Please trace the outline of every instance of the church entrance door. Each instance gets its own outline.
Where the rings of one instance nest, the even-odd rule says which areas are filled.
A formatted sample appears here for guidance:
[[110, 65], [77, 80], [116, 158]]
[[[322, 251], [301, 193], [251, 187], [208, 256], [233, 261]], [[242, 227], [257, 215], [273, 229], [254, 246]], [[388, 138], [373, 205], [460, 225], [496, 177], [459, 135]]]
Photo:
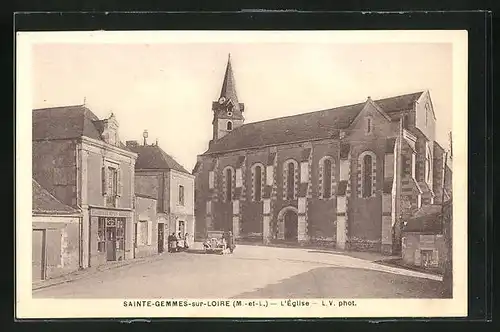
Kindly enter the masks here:
[[284, 234], [285, 232], [284, 237], [286, 241], [297, 241], [298, 239], [298, 216], [296, 212], [291, 210], [289, 210], [285, 213], [284, 218], [284, 229], [285, 227]]

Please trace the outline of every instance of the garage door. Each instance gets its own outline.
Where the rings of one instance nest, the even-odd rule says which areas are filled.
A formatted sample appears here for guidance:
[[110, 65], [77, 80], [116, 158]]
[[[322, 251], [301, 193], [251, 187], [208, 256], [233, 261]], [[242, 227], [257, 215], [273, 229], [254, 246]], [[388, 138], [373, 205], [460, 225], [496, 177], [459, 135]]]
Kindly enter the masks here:
[[44, 269], [45, 271], [45, 254], [44, 250], [45, 244], [45, 230], [36, 229], [32, 231], [32, 280], [35, 281], [43, 280], [45, 277]]

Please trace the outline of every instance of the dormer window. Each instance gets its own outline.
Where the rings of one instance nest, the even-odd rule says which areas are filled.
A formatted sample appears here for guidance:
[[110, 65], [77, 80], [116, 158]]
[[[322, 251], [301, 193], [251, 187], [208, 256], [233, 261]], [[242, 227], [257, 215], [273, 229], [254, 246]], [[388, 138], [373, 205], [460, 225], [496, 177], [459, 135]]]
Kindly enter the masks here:
[[108, 119], [102, 120], [103, 128], [102, 136], [105, 142], [112, 145], [118, 145], [119, 143], [119, 138], [118, 131], [119, 125], [113, 113]]
[[233, 126], [231, 121], [228, 121], [227, 124], [227, 130], [230, 131], [233, 129]]

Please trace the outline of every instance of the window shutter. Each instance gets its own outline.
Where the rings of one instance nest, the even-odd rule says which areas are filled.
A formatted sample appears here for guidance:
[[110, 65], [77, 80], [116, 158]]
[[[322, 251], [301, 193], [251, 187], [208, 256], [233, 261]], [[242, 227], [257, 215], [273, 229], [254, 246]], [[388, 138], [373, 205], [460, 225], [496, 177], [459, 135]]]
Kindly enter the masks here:
[[122, 196], [123, 187], [122, 174], [121, 170], [119, 167], [116, 172], [117, 172], [117, 196]]
[[103, 166], [101, 171], [102, 189], [102, 194], [104, 197], [107, 193], [107, 175], [106, 168], [107, 167]]
[[147, 237], [147, 245], [151, 245], [152, 243], [152, 237], [153, 231], [152, 226], [152, 222], [153, 221], [149, 220], [147, 222], [147, 228], [148, 232]]

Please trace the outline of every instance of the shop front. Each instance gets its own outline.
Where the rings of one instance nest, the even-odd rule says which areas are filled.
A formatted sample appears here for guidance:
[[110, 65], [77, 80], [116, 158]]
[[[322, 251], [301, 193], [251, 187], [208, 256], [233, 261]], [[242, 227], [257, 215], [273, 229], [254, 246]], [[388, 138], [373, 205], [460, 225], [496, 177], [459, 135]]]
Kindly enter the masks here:
[[90, 210], [90, 260], [89, 265], [93, 266], [105, 264], [114, 261], [120, 261], [133, 258], [133, 237], [129, 234], [133, 229], [133, 212], [130, 210], [109, 209], [95, 208]]

